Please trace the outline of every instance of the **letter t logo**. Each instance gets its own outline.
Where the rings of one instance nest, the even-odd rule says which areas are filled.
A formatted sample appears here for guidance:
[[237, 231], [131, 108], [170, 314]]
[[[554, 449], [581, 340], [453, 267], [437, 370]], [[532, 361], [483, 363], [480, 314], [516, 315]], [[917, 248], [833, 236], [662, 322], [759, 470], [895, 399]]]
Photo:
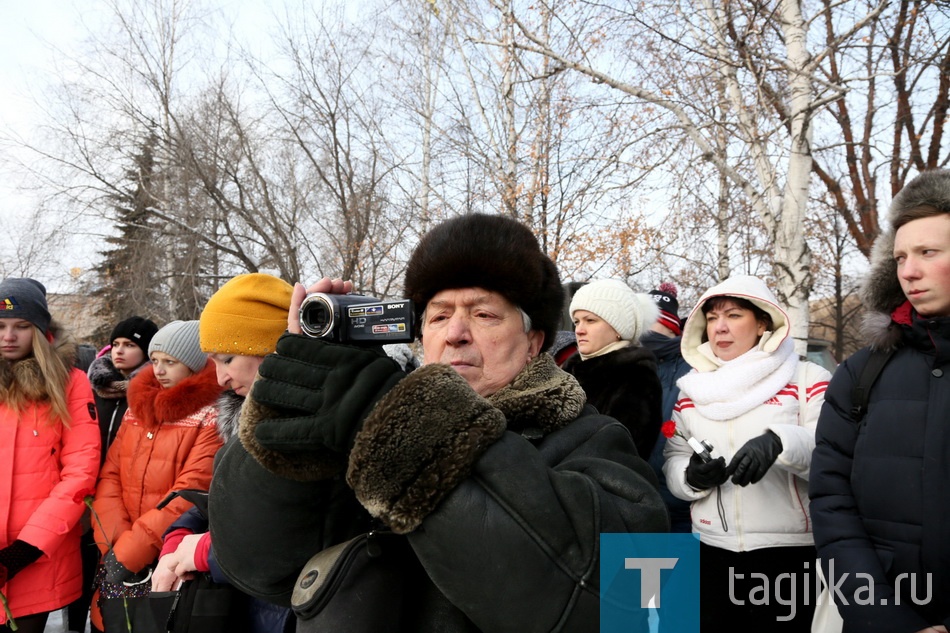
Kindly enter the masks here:
[[656, 597], [655, 606], [658, 610], [661, 606], [660, 588], [661, 569], [673, 569], [679, 559], [675, 558], [624, 558], [625, 569], [639, 569], [641, 573], [641, 608], [648, 608], [651, 598]]

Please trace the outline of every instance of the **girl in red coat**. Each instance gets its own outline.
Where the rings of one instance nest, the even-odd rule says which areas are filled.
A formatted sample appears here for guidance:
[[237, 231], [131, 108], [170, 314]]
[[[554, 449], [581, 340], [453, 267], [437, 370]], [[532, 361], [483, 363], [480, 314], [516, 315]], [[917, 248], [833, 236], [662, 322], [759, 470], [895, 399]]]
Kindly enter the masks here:
[[[53, 346], [45, 288], [34, 279], [14, 278], [0, 282], [0, 587], [21, 633], [42, 633], [49, 611], [61, 608], [79, 596], [82, 584], [79, 545], [83, 493], [94, 486], [99, 457], [99, 438], [91, 389], [84, 373], [72, 367], [72, 346]], [[0, 610], [0, 633], [12, 630], [5, 612]]]
[[[214, 366], [200, 348], [197, 321], [174, 321], [159, 330], [152, 339], [148, 351], [151, 364], [133, 378], [128, 389], [129, 406], [102, 469], [93, 506], [102, 524], [94, 522], [96, 541], [104, 555], [100, 581], [100, 595], [109, 599], [127, 591], [133, 596], [136, 588], [126, 589], [129, 583], [141, 582], [141, 594], [147, 593], [151, 585], [148, 576], [161, 548], [162, 536], [170, 524], [191, 505], [178, 497], [160, 509], [159, 504], [172, 490], [209, 489], [214, 454], [221, 445], [216, 426], [217, 411], [215, 403], [222, 389], [217, 384]], [[107, 621], [103, 627], [99, 605], [94, 601], [92, 623], [108, 633], [125, 630], [124, 616], [115, 624]]]

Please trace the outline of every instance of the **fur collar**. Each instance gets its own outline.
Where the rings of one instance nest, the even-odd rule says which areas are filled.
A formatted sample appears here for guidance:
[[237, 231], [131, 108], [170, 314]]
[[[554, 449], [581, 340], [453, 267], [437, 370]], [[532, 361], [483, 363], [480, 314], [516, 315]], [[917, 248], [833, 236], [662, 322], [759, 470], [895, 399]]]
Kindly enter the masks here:
[[[8, 394], [19, 393], [29, 402], [37, 402], [49, 399], [48, 385], [35, 358], [32, 355], [19, 361], [11, 362], [0, 359], [0, 401], [6, 401]], [[75, 359], [75, 345], [70, 341], [62, 341], [54, 344], [54, 354], [67, 369], [71, 368]]]
[[105, 399], [121, 399], [126, 397], [130, 380], [142, 370], [148, 363], [144, 363], [133, 371], [129, 377], [124, 376], [120, 371], [116, 369], [110, 355], [106, 354], [92, 361], [87, 373], [91, 386], [98, 397]]
[[543, 354], [526, 366], [509, 385], [486, 398], [477, 395], [460, 375], [447, 364], [429, 364], [411, 373], [388, 392], [369, 415], [356, 438], [350, 454], [347, 481], [367, 511], [398, 533], [407, 533], [417, 528], [436, 506], [470, 474], [485, 451], [509, 430], [523, 435], [533, 441], [566, 427], [579, 416], [586, 400], [584, 393], [576, 379], [557, 367], [551, 354]]
[[[545, 435], [565, 426], [579, 416], [587, 397], [575, 378], [558, 368], [550, 354], [544, 353], [527, 365], [508, 386], [486, 399], [505, 416], [508, 429], [520, 433], [529, 430]], [[241, 410], [240, 438], [248, 453], [268, 470], [286, 478], [303, 481], [323, 480], [332, 477], [346, 468], [347, 457], [322, 446], [315, 446], [305, 453], [296, 455], [265, 449], [255, 440], [254, 432], [259, 420], [276, 417], [277, 413], [256, 402], [252, 395]], [[427, 393], [420, 395], [414, 391], [410, 397], [417, 409], [410, 418], [414, 426], [429, 412], [422, 403], [439, 392], [444, 385], [442, 377], [423, 372], [413, 381], [402, 380], [386, 396], [395, 398], [411, 384], [426, 381]], [[451, 378], [459, 379], [457, 373], [449, 368]], [[371, 416], [378, 414], [378, 404]], [[413, 376], [421, 370], [417, 370], [408, 375]]]
[[546, 353], [540, 355], [525, 367], [510, 384], [486, 399], [505, 415], [508, 429], [519, 433], [529, 428], [538, 428], [546, 435], [563, 427], [578, 417], [586, 401], [585, 392], [574, 377], [557, 367], [551, 355]]
[[210, 360], [201, 371], [186, 378], [170, 389], [164, 389], [154, 376], [152, 367], [148, 365], [131, 380], [128, 393], [129, 406], [135, 416], [149, 429], [163, 423], [184, 419], [205, 407], [214, 404], [221, 392], [221, 388], [218, 384], [213, 364]]
[[648, 370], [657, 371], [656, 358], [652, 351], [644, 347], [630, 345], [607, 354], [582, 360], [581, 355], [577, 353], [571, 356], [563, 365], [564, 370], [575, 376], [583, 383], [589, 378], [598, 377], [610, 377], [601, 373], [626, 370], [633, 365], [639, 365]]
[[242, 406], [246, 399], [229, 389], [221, 393], [217, 401], [218, 414], [217, 417], [217, 427], [218, 433], [224, 444], [238, 433], [240, 415]]

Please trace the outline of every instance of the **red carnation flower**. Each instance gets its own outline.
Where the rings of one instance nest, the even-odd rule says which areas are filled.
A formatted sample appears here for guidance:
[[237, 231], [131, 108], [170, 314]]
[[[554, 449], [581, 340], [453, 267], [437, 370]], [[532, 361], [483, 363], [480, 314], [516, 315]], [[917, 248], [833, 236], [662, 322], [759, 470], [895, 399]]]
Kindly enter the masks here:
[[91, 488], [86, 488], [88, 489], [83, 489], [75, 493], [73, 500], [76, 503], [87, 503], [87, 497], [92, 498], [95, 493], [95, 489]]

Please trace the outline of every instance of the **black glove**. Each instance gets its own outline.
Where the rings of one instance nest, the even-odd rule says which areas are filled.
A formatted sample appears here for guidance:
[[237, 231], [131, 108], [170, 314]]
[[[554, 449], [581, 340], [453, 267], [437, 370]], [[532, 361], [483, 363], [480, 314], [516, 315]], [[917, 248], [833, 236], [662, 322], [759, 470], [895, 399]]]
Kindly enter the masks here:
[[784, 448], [779, 437], [772, 430], [767, 432], [748, 441], [739, 449], [733, 457], [727, 469], [732, 475], [732, 484], [743, 486], [756, 483], [762, 479]]
[[105, 570], [105, 580], [110, 583], [117, 584], [127, 581], [133, 577], [134, 573], [119, 562], [116, 557], [114, 550], [110, 550], [102, 559], [102, 564]]
[[16, 540], [5, 548], [0, 549], [0, 577], [4, 578], [0, 585], [11, 579], [18, 573], [27, 566], [40, 558], [42, 551], [34, 546], [24, 541]]
[[729, 475], [727, 471], [724, 457], [719, 457], [708, 462], [704, 462], [700, 456], [694, 453], [690, 458], [686, 471], [686, 481], [689, 486], [696, 490], [705, 490], [717, 487], [726, 481]]
[[404, 371], [378, 347], [360, 347], [329, 342], [304, 336], [285, 333], [277, 342], [277, 354], [268, 355], [262, 364], [250, 398], [274, 416], [248, 420], [242, 416], [242, 422], [253, 426], [253, 437], [264, 449], [290, 455], [327, 450], [345, 454], [352, 446], [353, 438], [378, 400], [406, 375]]

